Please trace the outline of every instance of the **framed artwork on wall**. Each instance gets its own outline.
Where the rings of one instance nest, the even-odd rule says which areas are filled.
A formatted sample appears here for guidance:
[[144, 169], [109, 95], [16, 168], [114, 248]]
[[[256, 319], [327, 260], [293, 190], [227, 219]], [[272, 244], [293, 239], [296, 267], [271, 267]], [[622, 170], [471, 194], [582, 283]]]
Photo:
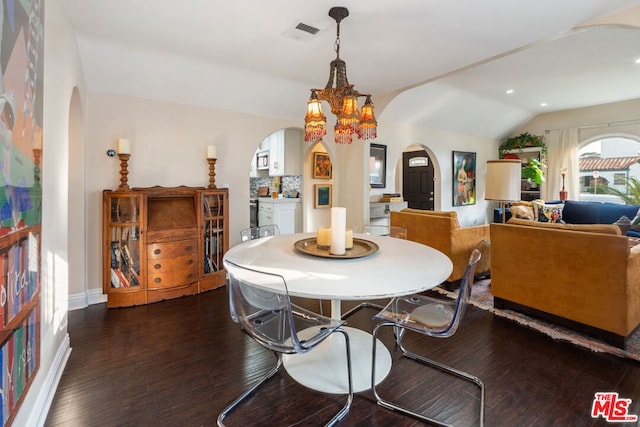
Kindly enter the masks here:
[[472, 205], [476, 203], [476, 153], [472, 152], [466, 152], [452, 151], [452, 172], [453, 170], [452, 182], [453, 206], [457, 206]]
[[371, 143], [370, 146], [369, 167], [370, 188], [386, 188], [386, 161], [387, 147], [384, 145]]
[[331, 201], [332, 199], [332, 184], [315, 184], [315, 189], [314, 208], [330, 208], [332, 205]]
[[320, 179], [332, 179], [332, 167], [330, 158], [328, 153], [320, 152], [314, 152], [313, 173], [313, 178]]

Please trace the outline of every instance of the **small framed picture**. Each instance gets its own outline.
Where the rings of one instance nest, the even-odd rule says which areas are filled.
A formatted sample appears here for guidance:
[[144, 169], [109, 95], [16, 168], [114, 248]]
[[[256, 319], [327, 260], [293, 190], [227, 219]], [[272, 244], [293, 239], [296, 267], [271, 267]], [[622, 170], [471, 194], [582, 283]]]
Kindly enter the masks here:
[[332, 170], [331, 161], [328, 153], [320, 152], [314, 152], [313, 174], [313, 178], [322, 179], [332, 179]]
[[315, 184], [315, 199], [314, 208], [330, 208], [332, 205], [331, 201], [332, 199], [332, 184]]

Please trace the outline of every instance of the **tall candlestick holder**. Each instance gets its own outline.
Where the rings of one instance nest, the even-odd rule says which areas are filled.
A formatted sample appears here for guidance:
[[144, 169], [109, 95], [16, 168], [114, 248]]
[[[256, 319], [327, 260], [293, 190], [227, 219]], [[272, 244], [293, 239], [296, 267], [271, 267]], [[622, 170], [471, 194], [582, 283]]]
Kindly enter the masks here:
[[566, 201], [568, 198], [568, 193], [565, 189], [565, 177], [566, 173], [564, 170], [561, 172], [562, 182], [562, 189], [559, 193], [560, 200], [562, 201]]
[[40, 188], [41, 186], [40, 179], [41, 181], [41, 174], [40, 163], [42, 151], [43, 150], [39, 148], [35, 148], [33, 149], [34, 161], [34, 187], [36, 188]]
[[207, 158], [207, 161], [209, 165], [209, 184], [208, 189], [215, 189], [217, 188], [215, 184], [215, 166], [217, 159], [213, 158]]
[[120, 185], [117, 191], [130, 191], [128, 184], [128, 161], [130, 157], [130, 154], [118, 154], [120, 161]]

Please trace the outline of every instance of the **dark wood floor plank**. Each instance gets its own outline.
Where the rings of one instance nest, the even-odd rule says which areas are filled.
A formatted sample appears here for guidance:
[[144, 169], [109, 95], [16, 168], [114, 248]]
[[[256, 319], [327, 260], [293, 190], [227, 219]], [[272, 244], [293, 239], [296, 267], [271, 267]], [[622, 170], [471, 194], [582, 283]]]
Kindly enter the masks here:
[[[229, 319], [226, 290], [222, 288], [204, 294], [132, 308], [107, 309], [105, 305], [96, 305], [69, 313], [69, 332], [73, 349], [47, 418], [46, 426], [214, 426], [219, 412], [274, 365], [275, 357], [247, 336]], [[591, 405], [596, 391], [617, 391], [621, 397], [632, 399], [631, 413], [640, 414], [640, 363], [595, 353], [570, 344], [558, 342], [544, 335], [470, 306], [464, 323], [453, 337], [446, 339], [429, 338], [416, 334], [406, 334], [405, 343], [411, 350], [479, 376], [486, 384], [486, 426], [526, 426], [607, 425], [604, 420], [590, 418]], [[399, 353], [394, 351], [392, 332], [387, 330], [381, 337], [394, 356], [392, 374], [379, 386], [384, 390], [458, 425], [475, 425], [476, 414], [474, 388], [456, 383], [439, 373], [409, 360], [398, 361]], [[322, 425], [342, 406], [343, 396], [321, 394], [297, 384], [283, 370], [238, 411], [229, 416], [229, 425]], [[357, 394], [351, 410], [340, 424], [346, 426], [416, 426], [422, 423], [376, 406], [370, 390]], [[349, 319], [349, 325], [371, 331], [376, 323], [373, 310], [362, 310]], [[304, 302], [311, 310], [318, 307], [317, 301]], [[344, 302], [345, 310], [355, 303]], [[324, 302], [325, 313], [329, 312], [329, 304]]]

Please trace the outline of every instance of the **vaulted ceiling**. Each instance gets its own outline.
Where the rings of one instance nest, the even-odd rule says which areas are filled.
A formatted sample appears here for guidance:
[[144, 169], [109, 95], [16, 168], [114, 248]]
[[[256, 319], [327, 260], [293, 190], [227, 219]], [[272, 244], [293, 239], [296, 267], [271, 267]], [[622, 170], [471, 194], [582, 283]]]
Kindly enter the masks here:
[[[536, 114], [631, 99], [640, 98], [640, 27], [640, 1], [620, 0], [539, 0], [531, 3], [508, 0], [353, 0], [346, 2], [283, 0], [183, 0], [64, 0], [77, 37], [89, 91], [116, 94], [218, 108], [303, 121], [310, 88], [323, 88], [328, 79], [329, 63], [335, 56], [336, 22], [326, 14], [333, 5], [347, 6], [351, 15], [341, 23], [340, 56], [346, 62], [349, 80], [361, 92], [372, 93], [379, 121], [393, 120], [493, 138], [503, 138]], [[299, 22], [320, 29], [314, 36], [296, 29]]]

